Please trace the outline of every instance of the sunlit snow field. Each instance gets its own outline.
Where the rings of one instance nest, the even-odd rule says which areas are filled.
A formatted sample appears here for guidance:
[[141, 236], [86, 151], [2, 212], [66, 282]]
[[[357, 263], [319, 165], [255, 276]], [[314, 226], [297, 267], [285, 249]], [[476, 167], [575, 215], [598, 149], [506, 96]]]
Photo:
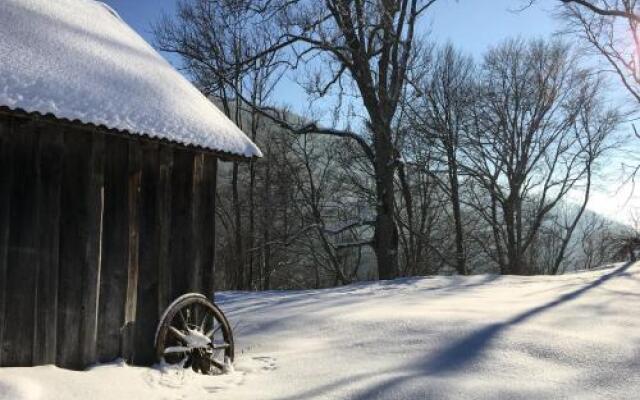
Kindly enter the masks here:
[[95, 367], [85, 372], [72, 372], [50, 366], [0, 369], [0, 399], [271, 399], [564, 399], [635, 399], [640, 397], [640, 263], [617, 265], [597, 271], [552, 277], [528, 277], [492, 276], [415, 278], [388, 282], [362, 283], [334, 289], [260, 293], [228, 292], [219, 294], [216, 300], [227, 313], [235, 328], [237, 358], [234, 372], [221, 376], [207, 377], [190, 372], [170, 369], [129, 367], [119, 363]]

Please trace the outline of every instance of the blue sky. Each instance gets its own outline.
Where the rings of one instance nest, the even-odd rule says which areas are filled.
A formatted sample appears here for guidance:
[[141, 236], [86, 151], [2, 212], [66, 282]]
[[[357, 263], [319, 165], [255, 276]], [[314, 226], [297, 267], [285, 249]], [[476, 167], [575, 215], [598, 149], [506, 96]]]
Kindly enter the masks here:
[[[449, 39], [463, 49], [475, 55], [479, 55], [489, 46], [509, 37], [518, 36], [528, 37], [545, 36], [552, 34], [559, 26], [548, 12], [553, 2], [549, 0], [542, 0], [535, 6], [520, 12], [509, 11], [524, 5], [526, 0], [441, 0], [436, 2], [431, 11], [424, 20], [423, 30], [430, 29], [432, 36], [439, 41]], [[134, 29], [148, 40], [152, 40], [151, 24], [158, 20], [163, 11], [171, 12], [175, 0], [103, 0], [113, 7]]]
[[[552, 8], [556, 2], [552, 0], [539, 0], [536, 5], [519, 12], [514, 11], [526, 4], [526, 0], [439, 0], [423, 20], [423, 24], [420, 28], [421, 33], [428, 33], [435, 42], [451, 41], [459, 48], [479, 59], [487, 48], [509, 38], [516, 37], [530, 38], [549, 37], [561, 29], [560, 22], [552, 17]], [[620, 182], [618, 161], [610, 163], [615, 166], [607, 169], [608, 179], [600, 179], [588, 208], [622, 222], [627, 222], [632, 209], [640, 214], [640, 190], [636, 190], [635, 194], [631, 194], [631, 184], [621, 186], [612, 182], [616, 180]], [[175, 0], [103, 0], [118, 12], [122, 18], [149, 42], [153, 42], [152, 24], [158, 20], [163, 12], [171, 13]], [[308, 104], [304, 93], [293, 81], [285, 80], [279, 87], [275, 95], [279, 105], [290, 105], [296, 111], [301, 112]], [[172, 63], [177, 64], [178, 59], [170, 55], [165, 55]], [[575, 193], [576, 200], [580, 199], [580, 193]]]
[[[490, 46], [511, 37], [545, 37], [553, 34], [558, 28], [557, 21], [552, 18], [545, 5], [554, 4], [549, 0], [541, 0], [540, 4], [519, 12], [513, 11], [525, 4], [527, 0], [439, 0], [426, 15], [420, 28], [421, 34], [428, 34], [434, 41], [441, 42], [449, 40], [461, 49], [477, 58]], [[164, 11], [171, 14], [176, 0], [106, 0], [105, 2], [117, 11], [121, 17], [149, 42], [153, 42], [152, 26], [161, 16]], [[280, 105], [288, 105], [298, 112], [302, 112], [307, 104], [307, 97], [297, 84], [286, 78], [279, 86], [276, 96]], [[179, 64], [179, 59], [173, 55], [164, 54], [173, 64]]]

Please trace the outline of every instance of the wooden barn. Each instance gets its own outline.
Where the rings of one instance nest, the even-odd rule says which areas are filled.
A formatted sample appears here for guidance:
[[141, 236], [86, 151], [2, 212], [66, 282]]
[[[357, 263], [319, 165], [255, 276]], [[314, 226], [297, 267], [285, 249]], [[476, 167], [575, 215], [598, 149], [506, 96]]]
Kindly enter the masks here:
[[0, 4], [0, 366], [26, 366], [51, 363], [75, 369], [121, 357], [136, 364], [154, 363], [154, 334], [159, 317], [172, 300], [185, 292], [213, 293], [213, 273], [215, 265], [215, 195], [217, 160], [243, 160], [261, 156], [260, 150], [203, 95], [104, 4], [90, 0], [3, 0]]

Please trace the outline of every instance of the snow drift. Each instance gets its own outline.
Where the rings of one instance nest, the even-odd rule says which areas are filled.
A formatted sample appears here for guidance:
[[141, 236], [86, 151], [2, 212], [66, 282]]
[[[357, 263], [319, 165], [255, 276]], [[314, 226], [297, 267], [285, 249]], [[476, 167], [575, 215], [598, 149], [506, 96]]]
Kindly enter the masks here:
[[65, 371], [52, 366], [0, 369], [0, 399], [92, 399], [137, 398], [292, 399], [634, 399], [640, 391], [640, 268], [639, 264], [617, 264], [603, 270], [550, 277], [477, 276], [421, 278], [358, 284], [333, 289], [286, 292], [249, 293], [231, 292], [219, 294], [217, 301], [230, 317], [237, 340], [236, 372], [221, 376], [206, 377], [187, 371], [130, 367], [120, 364], [99, 366], [84, 372]]

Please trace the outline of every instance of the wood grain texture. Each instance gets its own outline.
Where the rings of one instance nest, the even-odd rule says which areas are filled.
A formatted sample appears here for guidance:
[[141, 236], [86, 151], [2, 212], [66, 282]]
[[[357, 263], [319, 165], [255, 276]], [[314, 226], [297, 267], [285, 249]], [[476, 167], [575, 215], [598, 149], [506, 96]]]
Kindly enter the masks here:
[[192, 226], [192, 199], [193, 195], [192, 188], [194, 155], [191, 151], [183, 150], [174, 150], [174, 167], [172, 173], [172, 202], [171, 225], [171, 244], [172, 296], [172, 300], [185, 293], [189, 293], [190, 287], [189, 275], [193, 267]]
[[171, 246], [172, 186], [173, 164], [173, 152], [171, 148], [161, 147], [158, 154], [159, 170], [158, 192], [157, 199], [158, 227], [158, 278], [159, 282], [158, 289], [158, 315], [161, 315], [173, 300], [172, 292]]
[[136, 364], [149, 365], [155, 361], [154, 336], [159, 317], [177, 296], [192, 291], [213, 295], [215, 259], [215, 194], [217, 159], [209, 154], [133, 138], [102, 134], [99, 129], [78, 129], [40, 119], [4, 117], [0, 121], [0, 366], [54, 363], [65, 368], [81, 369], [98, 361], [105, 362], [121, 357]]
[[38, 225], [37, 198], [38, 191], [37, 184], [38, 135], [33, 123], [22, 121], [14, 125], [12, 157], [13, 167], [13, 182], [11, 192], [10, 224], [7, 259], [6, 284], [7, 289], [4, 322], [5, 328], [3, 336], [4, 345], [3, 366], [27, 366], [33, 363], [33, 340], [35, 332], [34, 314], [39, 265]]
[[132, 363], [134, 354], [135, 327], [137, 303], [137, 296], [139, 269], [139, 248], [141, 203], [140, 199], [142, 170], [142, 150], [139, 142], [133, 141], [129, 141], [128, 202], [128, 236], [127, 285], [126, 298], [125, 302], [124, 325], [122, 339], [122, 355], [125, 360]]
[[64, 137], [63, 133], [59, 128], [49, 125], [43, 125], [39, 139], [38, 182], [39, 192], [37, 196], [39, 219], [39, 273], [37, 285], [37, 292], [35, 318], [34, 357], [33, 363], [37, 365], [55, 363], [56, 354], [57, 328], [58, 287], [60, 220], [60, 207], [61, 185], [63, 165]]
[[160, 170], [158, 162], [159, 158], [158, 145], [147, 143], [142, 143], [142, 167], [140, 225], [140, 238], [139, 275], [138, 279], [136, 319], [133, 362], [138, 365], [152, 365], [155, 361], [154, 339], [156, 327], [160, 316], [158, 304], [159, 262], [159, 238], [160, 234], [158, 204], [159, 178]]
[[[3, 361], [7, 346], [4, 341], [4, 333], [7, 320], [5, 317], [7, 293], [9, 289], [7, 285], [7, 259], [9, 242], [10, 222], [11, 194], [13, 175], [13, 138], [12, 119], [0, 119], [0, 366], [4, 365]], [[11, 330], [11, 325], [6, 327]]]
[[84, 222], [83, 252], [84, 258], [82, 290], [81, 342], [82, 343], [81, 358], [82, 367], [93, 364], [97, 362], [97, 336], [99, 309], [100, 284], [102, 260], [101, 254], [103, 231], [104, 201], [104, 174], [105, 140], [104, 135], [94, 135], [91, 142], [89, 163], [87, 173], [86, 187], [80, 189], [85, 191], [86, 220]]
[[202, 214], [202, 220], [205, 222], [202, 233], [204, 249], [203, 282], [203, 292], [209, 299], [213, 299], [214, 295], [215, 278], [216, 234], [216, 213], [215, 215], [216, 200], [215, 196], [217, 183], [217, 158], [210, 156], [206, 156], [204, 162], [205, 177], [204, 188], [204, 196]]
[[105, 198], [101, 280], [99, 306], [98, 339], [98, 358], [101, 363], [111, 361], [121, 356], [121, 338], [124, 321], [124, 315], [128, 275], [128, 204], [129, 200], [128, 191], [128, 139], [113, 136], [106, 136], [105, 151], [108, 156], [105, 160]]
[[97, 202], [101, 196], [97, 182], [98, 178], [93, 176], [96, 167], [94, 156], [98, 145], [94, 147], [93, 136], [84, 132], [66, 131], [64, 136], [65, 146], [61, 198], [58, 315], [56, 365], [74, 369], [81, 369], [87, 366], [84, 362], [92, 331], [90, 318], [94, 313], [96, 291], [95, 286], [99, 266], [96, 257], [96, 244], [90, 242], [90, 236], [98, 233], [100, 224]]
[[195, 154], [193, 158], [192, 199], [192, 205], [191, 209], [192, 217], [191, 229], [192, 243], [192, 264], [187, 268], [189, 280], [188, 287], [191, 292], [203, 293], [205, 288], [203, 277], [207, 256], [207, 251], [206, 244], [207, 240], [204, 236], [204, 231], [208, 222], [204, 219], [207, 200], [207, 193], [205, 171], [205, 158], [203, 154]]

